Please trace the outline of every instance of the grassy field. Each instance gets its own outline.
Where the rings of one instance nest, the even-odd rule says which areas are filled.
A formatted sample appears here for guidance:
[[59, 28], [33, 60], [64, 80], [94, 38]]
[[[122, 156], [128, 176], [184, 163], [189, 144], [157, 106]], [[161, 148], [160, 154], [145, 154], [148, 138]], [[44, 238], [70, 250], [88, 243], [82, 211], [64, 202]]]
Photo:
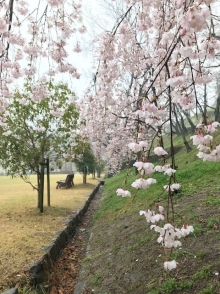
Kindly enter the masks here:
[[[92, 179], [89, 175], [87, 179], [87, 184], [82, 184], [82, 175], [76, 174], [74, 180], [74, 186], [69, 189], [56, 189], [56, 180], [66, 179], [66, 175], [58, 174], [50, 175], [51, 201], [51, 206], [47, 207], [47, 191], [45, 186], [44, 206], [44, 213], [41, 214], [37, 208], [37, 191], [32, 189], [32, 187], [21, 179], [4, 176], [0, 176], [0, 267], [1, 276], [0, 283], [0, 292], [12, 284], [22, 276], [25, 271], [44, 254], [42, 248], [50, 244], [50, 240], [55, 236], [56, 232], [63, 228], [65, 219], [74, 211], [78, 210], [82, 206], [88, 195], [98, 183], [98, 179]], [[29, 177], [34, 184], [37, 180], [35, 175]]]
[[[203, 162], [195, 156], [199, 151], [194, 148], [187, 154], [180, 138], [176, 136], [174, 145], [182, 149], [176, 155], [176, 163], [177, 167], [176, 178], [182, 187], [181, 192], [175, 194], [173, 199], [174, 209], [174, 218], [172, 222], [176, 226], [180, 227], [184, 224], [191, 224], [194, 228], [194, 232], [181, 240], [182, 247], [169, 251], [171, 260], [175, 259], [178, 263], [177, 269], [169, 272], [163, 270], [163, 263], [166, 259], [163, 249], [157, 241], [159, 234], [150, 229], [150, 225], [146, 221], [144, 217], [139, 215], [139, 211], [150, 208], [155, 211], [158, 204], [167, 207], [167, 194], [163, 188], [169, 178], [160, 173], [155, 173], [151, 176], [157, 180], [157, 184], [152, 185], [146, 190], [137, 190], [131, 187], [131, 183], [137, 178], [134, 167], [130, 169], [127, 179], [125, 169], [112, 178], [106, 179], [103, 194], [103, 199], [99, 209], [95, 215], [89, 254], [84, 260], [81, 280], [86, 283], [85, 293], [128, 294], [220, 294], [220, 260], [219, 256], [220, 248], [220, 162]], [[132, 197], [124, 198], [116, 196], [116, 190], [120, 187], [131, 191]]]

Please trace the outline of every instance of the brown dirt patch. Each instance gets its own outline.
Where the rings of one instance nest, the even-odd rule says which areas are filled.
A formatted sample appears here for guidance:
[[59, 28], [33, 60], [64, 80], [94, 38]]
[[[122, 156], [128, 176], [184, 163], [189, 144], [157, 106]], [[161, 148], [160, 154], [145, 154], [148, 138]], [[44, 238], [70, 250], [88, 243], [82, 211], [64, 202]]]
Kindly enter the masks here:
[[81, 266], [83, 258], [85, 258], [90, 235], [93, 223], [93, 218], [94, 214], [97, 210], [101, 195], [101, 187], [100, 191], [96, 193], [87, 211], [83, 217], [81, 224], [78, 227], [75, 235], [72, 240], [68, 245], [63, 251], [60, 257], [54, 265], [48, 280], [47, 293], [54, 294], [72, 294], [74, 290], [79, 279]]

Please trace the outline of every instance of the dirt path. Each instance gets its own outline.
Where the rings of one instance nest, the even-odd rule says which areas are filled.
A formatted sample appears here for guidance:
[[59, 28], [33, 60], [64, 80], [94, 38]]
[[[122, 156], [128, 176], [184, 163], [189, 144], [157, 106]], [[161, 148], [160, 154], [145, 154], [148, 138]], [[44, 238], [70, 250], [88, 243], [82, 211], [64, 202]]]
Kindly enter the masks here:
[[81, 287], [81, 282], [77, 286], [81, 266], [81, 262], [86, 255], [86, 251], [88, 244], [93, 222], [93, 217], [98, 208], [99, 201], [101, 197], [101, 187], [91, 202], [89, 207], [87, 211], [84, 216], [80, 225], [77, 229], [76, 233], [72, 240], [62, 253], [60, 257], [54, 265], [53, 270], [50, 275], [48, 283], [48, 289], [47, 293], [52, 294], [67, 294], [80, 293], [81, 291], [76, 289], [75, 293], [74, 291], [76, 284], [78, 289], [82, 288]]

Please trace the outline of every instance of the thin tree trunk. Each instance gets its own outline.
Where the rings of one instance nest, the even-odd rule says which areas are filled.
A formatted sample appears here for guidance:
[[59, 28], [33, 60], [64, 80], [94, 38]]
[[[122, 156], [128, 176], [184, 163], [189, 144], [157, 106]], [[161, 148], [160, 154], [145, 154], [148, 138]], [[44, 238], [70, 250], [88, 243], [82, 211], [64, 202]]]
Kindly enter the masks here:
[[219, 122], [220, 120], [220, 91], [218, 94], [218, 97], [216, 101], [216, 107], [214, 112], [215, 114], [215, 121]]
[[206, 126], [207, 124], [207, 87], [205, 83], [204, 88], [204, 104], [203, 113], [204, 111], [203, 116], [203, 122]]
[[50, 169], [49, 158], [46, 159], [47, 175], [47, 205], [50, 206]]
[[188, 122], [190, 124], [191, 132], [194, 132], [196, 127], [192, 121], [189, 114], [184, 110], [182, 108], [181, 110], [184, 114], [185, 115]]
[[97, 168], [97, 178], [100, 178], [101, 174], [99, 165]]
[[186, 138], [185, 133], [182, 128], [180, 124], [177, 116], [177, 112], [175, 110], [175, 105], [174, 108], [174, 115], [176, 120], [176, 124], [178, 127], [178, 128], [180, 131], [181, 137], [182, 135], [183, 142], [186, 148], [187, 152], [187, 153], [192, 149], [189, 144]]
[[220, 120], [220, 86], [218, 78], [217, 80], [217, 97], [215, 111], [214, 110], [215, 117], [215, 121], [219, 122]]
[[40, 173], [38, 168], [37, 175], [37, 185], [38, 189], [37, 187], [38, 194], [37, 207], [38, 208], [40, 209]]
[[179, 122], [179, 119], [178, 122], [181, 127], [182, 131], [182, 132], [187, 133], [187, 129], [185, 125], [184, 119], [181, 113], [181, 112], [178, 107], [175, 107], [176, 111], [177, 109], [178, 115], [180, 118], [181, 125]]
[[40, 179], [40, 188], [39, 186], [40, 196], [39, 194], [40, 198], [40, 212], [43, 213], [43, 209], [44, 193], [44, 163], [41, 163]]
[[173, 123], [173, 128], [176, 134], [179, 135], [182, 133], [180, 131], [178, 125]]
[[83, 184], [86, 184], [86, 176], [87, 178], [86, 174], [83, 174]]
[[87, 174], [87, 168], [88, 167], [84, 166], [83, 177], [83, 184], [86, 184]]

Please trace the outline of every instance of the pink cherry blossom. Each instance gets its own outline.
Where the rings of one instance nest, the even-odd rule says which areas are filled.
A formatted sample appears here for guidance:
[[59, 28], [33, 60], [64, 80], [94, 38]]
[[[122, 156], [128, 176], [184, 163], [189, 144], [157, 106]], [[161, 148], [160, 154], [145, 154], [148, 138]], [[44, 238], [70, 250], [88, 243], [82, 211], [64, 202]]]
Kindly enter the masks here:
[[207, 145], [208, 144], [213, 140], [213, 137], [209, 135], [205, 135], [203, 138], [203, 144]]
[[148, 146], [148, 142], [146, 141], [140, 141], [139, 144], [140, 147], [143, 148], [145, 147], [146, 149]]
[[168, 153], [161, 147], [157, 147], [154, 149], [154, 153], [159, 156], [162, 155], [167, 155]]
[[42, 126], [39, 126], [35, 129], [39, 132], [43, 132], [47, 129], [46, 128]]
[[8, 130], [8, 131], [3, 133], [4, 136], [8, 136], [12, 134], [12, 131]]
[[148, 162], [144, 162], [143, 165], [144, 172], [147, 176], [148, 175], [154, 172], [154, 165], [152, 163]]
[[167, 270], [171, 270], [176, 268], [177, 266], [177, 262], [174, 260], [170, 261], [168, 261], [164, 262], [164, 269]]
[[142, 178], [136, 180], [134, 180], [136, 181], [132, 183], [131, 186], [137, 189], [144, 189], [148, 188], [151, 184], [156, 183], [156, 180], [151, 178], [150, 178], [146, 180]]
[[159, 166], [155, 166], [154, 169], [155, 171], [159, 172], [163, 172], [164, 171], [162, 166], [158, 165]]
[[[172, 0], [168, 6], [167, 1], [133, 0], [126, 0], [126, 4], [130, 5], [131, 13], [137, 21], [132, 23], [126, 18], [116, 25], [112, 33], [110, 31], [102, 33], [95, 41], [95, 54], [98, 68], [94, 68], [94, 80], [80, 101], [81, 119], [85, 124], [80, 133], [91, 140], [100, 151], [99, 143], [104, 146], [102, 155], [108, 166], [108, 171], [115, 173], [120, 170], [123, 160], [136, 160], [135, 166], [139, 172], [140, 178], [135, 180], [131, 187], [138, 189], [145, 189], [156, 180], [146, 178], [155, 170], [169, 176], [169, 183], [163, 187], [168, 192], [166, 197], [171, 197], [173, 193], [181, 188], [180, 184], [176, 182], [178, 175], [174, 169], [174, 165], [165, 161], [170, 159], [162, 156], [169, 154], [162, 147], [164, 130], [171, 132], [176, 120], [174, 114], [176, 109], [190, 112], [204, 107], [200, 104], [200, 85], [209, 83], [213, 80], [215, 75], [212, 66], [218, 63], [217, 57], [220, 51], [219, 40], [210, 34], [210, 26], [215, 31], [215, 20], [211, 18], [212, 4], [211, 0], [198, 1]], [[169, 223], [159, 227], [158, 222], [164, 222], [162, 213], [155, 212], [149, 209], [140, 213], [146, 217], [147, 222], [156, 224], [150, 227], [160, 234], [158, 241], [163, 247], [176, 248], [181, 245], [179, 238], [184, 236], [184, 232]], [[191, 137], [193, 144], [198, 146], [199, 151], [198, 155], [204, 160], [218, 160], [220, 156], [220, 147], [216, 145], [210, 134], [217, 128], [217, 124], [210, 123], [206, 126], [202, 124], [196, 128], [196, 135]], [[64, 72], [71, 72], [77, 77], [75, 69], [70, 70], [69, 65], [59, 60], [68, 56], [67, 48], [59, 42], [52, 42], [51, 53], [54, 62], [59, 63], [52, 68]], [[153, 146], [159, 146], [154, 149], [155, 154], [162, 157], [159, 165], [155, 167], [148, 162]], [[170, 270], [176, 267], [176, 261], [167, 261], [165, 268]], [[69, 34], [67, 30], [62, 36], [65, 45]], [[62, 23], [56, 26], [59, 30], [64, 27]], [[33, 49], [32, 54], [37, 56], [39, 52]], [[58, 5], [57, 1], [50, 0], [54, 6]], [[84, 31], [82, 24], [78, 30]], [[171, 160], [175, 157], [171, 151]], [[10, 63], [5, 66], [11, 68]], [[51, 110], [59, 112], [56, 108]], [[36, 34], [40, 33], [36, 29]]]
[[156, 179], [150, 178], [149, 178], [145, 181], [149, 184], [147, 185], [155, 184], [156, 183]]
[[171, 185], [171, 191], [177, 191], [181, 189], [181, 185], [179, 183], [175, 183]]
[[171, 176], [177, 171], [171, 168], [167, 168], [164, 173], [166, 175]]
[[131, 197], [131, 194], [128, 190], [124, 190], [120, 188], [116, 190], [117, 196], [127, 197]]
[[124, 194], [124, 190], [120, 188], [116, 190], [117, 195], [119, 196], [123, 196]]
[[46, 0], [48, 1], [48, 5], [49, 4], [52, 6], [57, 6], [64, 3], [65, 0]]
[[166, 191], [171, 191], [172, 192], [177, 191], [181, 189], [181, 185], [179, 183], [175, 183], [170, 185], [165, 185], [164, 188]]
[[143, 168], [143, 164], [145, 163], [138, 161], [140, 162], [136, 162], [132, 165], [134, 166], [139, 170], [141, 170]]
[[124, 197], [131, 197], [131, 195], [130, 191], [126, 190], [124, 192]]
[[160, 221], [160, 220], [164, 220], [164, 216], [162, 214], [158, 213], [159, 214], [155, 214], [151, 217], [150, 222], [152, 223], [156, 223]]
[[203, 144], [204, 140], [202, 139], [204, 138], [203, 134], [198, 134], [200, 135], [194, 135], [189, 138], [193, 140], [193, 145], [196, 145]]
[[181, 230], [183, 234], [183, 236], [186, 236], [193, 232], [194, 230], [193, 226], [189, 225], [185, 225], [187, 226], [183, 226], [181, 229]]
[[141, 150], [141, 146], [139, 144], [135, 143], [129, 143], [128, 146], [134, 153], [135, 151], [135, 153], [140, 151]]

